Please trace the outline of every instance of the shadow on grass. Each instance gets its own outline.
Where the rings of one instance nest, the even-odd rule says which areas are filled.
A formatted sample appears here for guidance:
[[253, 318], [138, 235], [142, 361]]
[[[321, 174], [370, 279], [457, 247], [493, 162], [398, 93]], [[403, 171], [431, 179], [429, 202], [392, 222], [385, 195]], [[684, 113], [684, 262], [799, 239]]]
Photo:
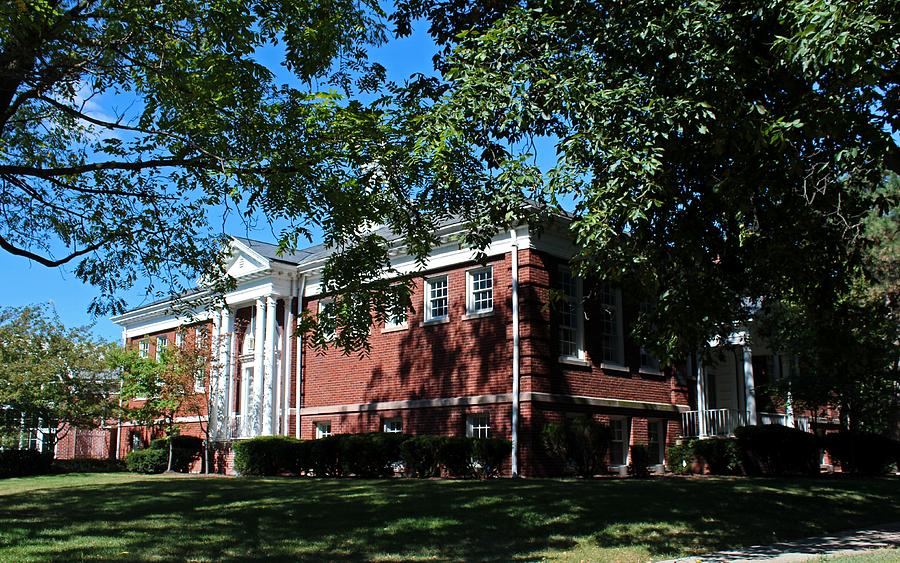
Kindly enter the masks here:
[[791, 480], [735, 479], [676, 479], [633, 481], [504, 480], [488, 482], [389, 480], [384, 481], [268, 479], [182, 479], [148, 478], [122, 483], [27, 491], [0, 497], [0, 559], [255, 560], [267, 559], [336, 560], [433, 558], [442, 560], [533, 559], [585, 546], [592, 548], [625, 548], [644, 545], [655, 556], [681, 555], [756, 543], [766, 543], [882, 522], [900, 521], [900, 482], [894, 479], [825, 479]]

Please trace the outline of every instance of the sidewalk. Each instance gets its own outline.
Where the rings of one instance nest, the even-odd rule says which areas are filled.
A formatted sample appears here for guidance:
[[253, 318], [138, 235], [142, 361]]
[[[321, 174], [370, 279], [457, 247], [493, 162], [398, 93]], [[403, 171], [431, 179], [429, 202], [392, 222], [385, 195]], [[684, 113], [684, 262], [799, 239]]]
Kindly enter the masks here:
[[885, 548], [900, 548], [900, 523], [893, 524], [824, 536], [779, 543], [767, 546], [754, 546], [698, 556], [684, 557], [659, 563], [695, 563], [699, 561], [704, 563], [739, 562], [793, 563], [818, 559], [822, 556], [850, 555]]

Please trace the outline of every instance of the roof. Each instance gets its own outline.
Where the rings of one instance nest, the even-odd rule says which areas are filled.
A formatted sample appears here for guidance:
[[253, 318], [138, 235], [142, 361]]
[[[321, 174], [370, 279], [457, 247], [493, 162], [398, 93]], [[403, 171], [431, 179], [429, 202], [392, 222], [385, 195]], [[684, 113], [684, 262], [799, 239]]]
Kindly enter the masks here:
[[284, 263], [296, 265], [326, 257], [331, 253], [323, 244], [316, 245], [282, 254], [278, 254], [278, 245], [244, 237], [232, 236], [232, 238], [240, 242], [248, 247], [255, 252], [267, 259]]

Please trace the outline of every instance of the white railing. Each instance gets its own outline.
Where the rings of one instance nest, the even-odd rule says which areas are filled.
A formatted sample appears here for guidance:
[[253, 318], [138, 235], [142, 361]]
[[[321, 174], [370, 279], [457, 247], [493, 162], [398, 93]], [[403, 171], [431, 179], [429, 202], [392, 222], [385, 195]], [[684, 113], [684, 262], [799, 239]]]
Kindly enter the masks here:
[[746, 424], [746, 420], [742, 413], [731, 409], [711, 409], [702, 411], [688, 411], [682, 413], [682, 420], [683, 436], [688, 437], [723, 436], [732, 436], [735, 428]]
[[[712, 409], [703, 411], [687, 411], [682, 413], [683, 437], [733, 436], [736, 428], [747, 424], [747, 419], [744, 413], [731, 409]], [[774, 425], [791, 426], [788, 415], [777, 413], [758, 413], [758, 423], [762, 425]], [[795, 427], [805, 432], [811, 432], [809, 417], [799, 416], [794, 419]]]
[[251, 437], [250, 433], [248, 428], [245, 428], [245, 418], [241, 415], [233, 415], [228, 418], [227, 427], [226, 425], [228, 439], [236, 439], [248, 437]]

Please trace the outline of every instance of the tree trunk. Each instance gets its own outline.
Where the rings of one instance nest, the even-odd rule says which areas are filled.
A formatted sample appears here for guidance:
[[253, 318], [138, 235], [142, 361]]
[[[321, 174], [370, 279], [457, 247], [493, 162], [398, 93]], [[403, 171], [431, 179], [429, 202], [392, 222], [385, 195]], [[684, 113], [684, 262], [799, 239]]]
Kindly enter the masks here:
[[173, 452], [173, 441], [171, 436], [168, 441], [168, 459], [167, 472], [172, 472]]
[[209, 466], [209, 440], [207, 435], [207, 439], [204, 442], [203, 446], [204, 450], [204, 473], [208, 475], [210, 473]]

